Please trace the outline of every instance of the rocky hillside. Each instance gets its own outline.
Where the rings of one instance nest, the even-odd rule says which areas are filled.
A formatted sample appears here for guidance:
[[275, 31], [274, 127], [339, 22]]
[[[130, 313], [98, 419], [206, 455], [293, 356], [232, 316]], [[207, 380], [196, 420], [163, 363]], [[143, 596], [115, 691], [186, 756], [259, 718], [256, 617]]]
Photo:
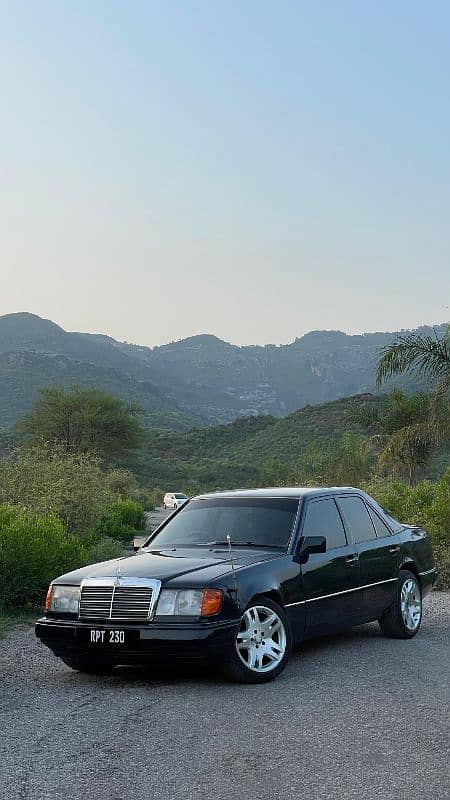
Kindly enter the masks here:
[[309, 333], [287, 345], [235, 346], [210, 335], [201, 335], [153, 348], [119, 342], [107, 336], [65, 331], [53, 322], [27, 312], [0, 316], [0, 427], [10, 424], [29, 408], [39, 387], [49, 384], [95, 386], [141, 403], [148, 415], [148, 425], [175, 428], [226, 423], [243, 416], [265, 414], [280, 417], [308, 404], [316, 404], [355, 394], [373, 391], [376, 362], [380, 348], [392, 341], [395, 333], [374, 333], [352, 336], [336, 331], [317, 331]]

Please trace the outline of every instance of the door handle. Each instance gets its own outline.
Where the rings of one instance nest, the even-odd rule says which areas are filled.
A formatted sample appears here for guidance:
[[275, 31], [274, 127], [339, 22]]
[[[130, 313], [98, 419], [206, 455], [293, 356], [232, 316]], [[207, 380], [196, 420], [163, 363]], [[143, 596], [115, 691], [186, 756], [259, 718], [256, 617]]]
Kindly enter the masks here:
[[400, 551], [400, 546], [396, 545], [398, 546], [393, 546], [389, 548], [389, 553], [393, 554], [401, 552]]
[[358, 562], [359, 558], [358, 554], [352, 554], [346, 558], [346, 563], [352, 565], [356, 564]]

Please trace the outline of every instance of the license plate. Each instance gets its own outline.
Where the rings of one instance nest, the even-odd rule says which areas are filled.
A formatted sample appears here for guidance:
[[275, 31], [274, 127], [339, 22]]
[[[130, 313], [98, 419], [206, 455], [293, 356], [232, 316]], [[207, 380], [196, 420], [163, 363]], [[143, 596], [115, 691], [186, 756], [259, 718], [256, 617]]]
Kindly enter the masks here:
[[125, 631], [120, 629], [89, 629], [87, 633], [88, 637], [88, 642], [93, 645], [124, 645], [126, 640]]

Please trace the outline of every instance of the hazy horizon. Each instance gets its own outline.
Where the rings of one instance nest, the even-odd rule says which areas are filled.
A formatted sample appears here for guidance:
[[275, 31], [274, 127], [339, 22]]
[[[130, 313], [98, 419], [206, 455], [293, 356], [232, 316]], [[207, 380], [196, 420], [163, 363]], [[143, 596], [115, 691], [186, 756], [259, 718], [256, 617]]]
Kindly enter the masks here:
[[285, 344], [312, 330], [341, 330], [351, 333], [407, 329], [448, 320], [450, 300], [450, 249], [448, 233], [450, 198], [450, 111], [448, 100], [450, 6], [444, 2], [362, 5], [354, 0], [335, 5], [286, 1], [280, 6], [264, 0], [224, 4], [167, 4], [158, 2], [61, 4], [54, 0], [34, 6], [22, 0], [0, 1], [0, 60], [4, 101], [0, 141], [2, 191], [0, 195], [0, 315], [23, 309], [60, 323], [64, 329], [106, 333], [114, 338], [151, 346], [208, 332], [234, 344]]
[[[413, 330], [418, 327], [423, 326], [415, 326], [411, 328], [398, 329], [351, 331], [335, 328], [317, 328], [302, 332], [297, 335], [291, 340], [283, 342], [276, 342], [270, 341], [242, 343], [220, 337], [213, 331], [201, 331], [198, 333], [185, 336], [175, 339], [170, 339], [152, 344], [144, 341], [136, 341], [129, 339], [119, 339], [110, 332], [96, 329], [91, 330], [87, 330], [79, 328], [69, 329], [56, 319], [47, 318], [33, 312], [20, 310], [4, 314], [0, 314], [0, 317], [17, 314], [28, 314], [39, 317], [44, 320], [53, 323], [62, 328], [65, 332], [72, 333], [82, 333], [96, 335], [106, 335], [120, 342], [152, 348], [190, 338], [193, 336], [213, 336], [221, 339], [227, 343], [238, 347], [274, 345], [279, 346], [288, 345], [308, 334], [317, 332], [324, 333], [343, 333], [350, 336], [355, 335], [357, 336], [374, 333], [394, 333], [400, 330]], [[450, 324], [447, 319], [439, 323], [425, 323], [424, 327], [437, 327]]]

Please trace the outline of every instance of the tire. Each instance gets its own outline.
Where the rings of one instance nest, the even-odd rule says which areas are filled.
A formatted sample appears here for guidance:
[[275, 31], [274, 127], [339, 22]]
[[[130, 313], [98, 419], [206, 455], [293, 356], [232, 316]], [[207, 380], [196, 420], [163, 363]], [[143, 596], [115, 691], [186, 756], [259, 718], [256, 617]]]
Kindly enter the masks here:
[[[268, 597], [260, 596], [251, 601], [243, 613], [238, 631], [229, 660], [225, 666], [225, 672], [228, 677], [237, 682], [252, 684], [263, 683], [274, 679], [283, 671], [287, 663], [292, 647], [292, 638], [287, 617], [283, 609]], [[271, 636], [266, 636], [275, 625], [276, 627]], [[264, 626], [272, 620], [269, 629]], [[254, 666], [250, 666], [253, 660]], [[245, 647], [247, 641], [249, 646]]]
[[422, 615], [422, 595], [419, 580], [415, 574], [403, 568], [399, 573], [398, 582], [393, 603], [378, 621], [382, 632], [386, 636], [394, 638], [409, 639], [416, 635], [420, 627]]
[[114, 667], [114, 663], [102, 662], [97, 662], [94, 660], [87, 657], [79, 656], [60, 656], [61, 660], [69, 667], [73, 670], [89, 674], [110, 674]]
[[164, 502], [163, 507], [163, 509], [166, 510], [166, 505]]

